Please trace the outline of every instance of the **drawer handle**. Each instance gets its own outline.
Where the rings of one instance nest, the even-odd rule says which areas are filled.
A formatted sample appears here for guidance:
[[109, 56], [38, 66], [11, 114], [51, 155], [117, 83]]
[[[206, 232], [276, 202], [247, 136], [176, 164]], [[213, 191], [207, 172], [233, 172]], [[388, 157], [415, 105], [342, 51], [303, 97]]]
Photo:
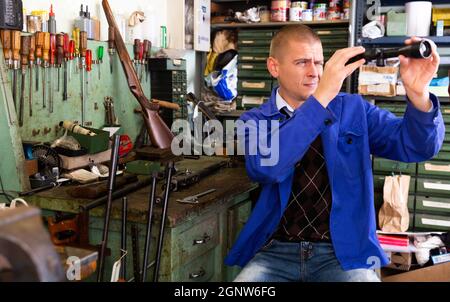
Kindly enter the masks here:
[[200, 268], [200, 270], [198, 272], [192, 273], [189, 274], [189, 278], [192, 279], [197, 279], [202, 277], [205, 276], [206, 273], [204, 269], [202, 268]]
[[198, 239], [193, 241], [193, 245], [198, 245], [205, 244], [211, 240], [211, 237], [208, 235], [206, 233], [202, 239]]

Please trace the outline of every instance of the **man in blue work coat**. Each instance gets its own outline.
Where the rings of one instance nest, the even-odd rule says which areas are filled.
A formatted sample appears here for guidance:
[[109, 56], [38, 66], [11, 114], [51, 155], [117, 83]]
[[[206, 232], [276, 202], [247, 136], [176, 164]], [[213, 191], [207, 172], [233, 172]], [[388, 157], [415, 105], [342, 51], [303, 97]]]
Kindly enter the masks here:
[[[388, 261], [377, 239], [373, 192], [373, 179], [370, 155], [406, 162], [420, 162], [430, 159], [438, 153], [442, 145], [445, 129], [438, 99], [428, 91], [428, 87], [438, 68], [440, 59], [434, 43], [431, 59], [412, 59], [400, 56], [400, 72], [407, 96], [407, 108], [403, 119], [370, 104], [359, 95], [339, 93], [344, 80], [365, 63], [364, 59], [348, 65], [349, 59], [364, 52], [362, 46], [338, 50], [325, 65], [320, 38], [306, 25], [285, 26], [273, 39], [267, 66], [272, 76], [278, 79], [279, 85], [272, 92], [269, 102], [244, 114], [240, 119], [247, 124], [240, 136], [246, 143], [246, 166], [249, 178], [261, 184], [262, 190], [251, 216], [225, 260], [225, 264], [245, 267], [234, 281], [380, 281], [374, 269], [386, 265]], [[256, 146], [252, 137], [259, 130], [258, 142], [278, 144], [273, 154]], [[416, 43], [417, 38], [407, 39], [406, 44]], [[274, 127], [273, 121], [280, 122]]]

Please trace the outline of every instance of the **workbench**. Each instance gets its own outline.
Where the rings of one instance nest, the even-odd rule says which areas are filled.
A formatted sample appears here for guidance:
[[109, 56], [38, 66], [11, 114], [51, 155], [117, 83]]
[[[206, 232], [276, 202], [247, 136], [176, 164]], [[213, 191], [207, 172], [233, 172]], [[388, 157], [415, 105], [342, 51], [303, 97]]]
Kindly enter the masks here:
[[[231, 281], [238, 272], [238, 268], [224, 267], [223, 260], [249, 216], [258, 186], [250, 181], [246, 173], [243, 163], [239, 163], [236, 167], [227, 167], [204, 179], [192, 186], [179, 192], [172, 192], [169, 201], [159, 281]], [[127, 256], [127, 279], [132, 278], [133, 274], [131, 240], [131, 225], [135, 224], [139, 230], [139, 249], [141, 254], [140, 261], [141, 265], [145, 241], [146, 219], [150, 187], [145, 188], [128, 195]], [[93, 200], [79, 199], [74, 199], [67, 194], [68, 187], [63, 186], [31, 196], [26, 200], [31, 204], [42, 209], [44, 215], [52, 215], [56, 212], [71, 213], [78, 213], [81, 206], [88, 204]], [[113, 203], [108, 247], [111, 251], [111, 256], [106, 258], [105, 280], [109, 280], [111, 274], [112, 264], [120, 258], [121, 201], [117, 200]], [[89, 242], [92, 246], [101, 244], [104, 219], [104, 206], [89, 211]], [[195, 170], [203, 166], [225, 159], [218, 157], [202, 157], [198, 160], [184, 160], [176, 164], [176, 168]], [[155, 210], [149, 263], [153, 262], [156, 251], [156, 239], [158, 235], [162, 209], [162, 204], [157, 204]], [[181, 204], [176, 200], [205, 191], [213, 188], [217, 191], [200, 198], [199, 204]], [[152, 280], [153, 272], [153, 267], [148, 270], [148, 279]], [[161, 183], [158, 183], [158, 196], [162, 195]]]

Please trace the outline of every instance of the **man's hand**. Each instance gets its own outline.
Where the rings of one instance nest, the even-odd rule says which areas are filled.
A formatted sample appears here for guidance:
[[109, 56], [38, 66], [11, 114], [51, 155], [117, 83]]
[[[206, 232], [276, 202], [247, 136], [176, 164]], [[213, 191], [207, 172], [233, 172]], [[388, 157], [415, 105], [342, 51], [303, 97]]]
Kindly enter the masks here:
[[[431, 108], [432, 104], [430, 100], [429, 85], [432, 79], [435, 75], [439, 67], [440, 59], [436, 45], [431, 41], [429, 41], [432, 46], [432, 56], [428, 59], [418, 59], [408, 58], [402, 55], [400, 57], [400, 73], [405, 89], [407, 95], [409, 99], [416, 108], [424, 112], [428, 112]], [[419, 42], [423, 39], [415, 37], [412, 38], [405, 41], [405, 45], [410, 45], [415, 42]]]
[[350, 47], [352, 48], [347, 48], [336, 51], [326, 64], [318, 87], [313, 96], [326, 108], [331, 101], [335, 98], [340, 91], [343, 84], [344, 80], [365, 63], [364, 58], [358, 61], [348, 65], [345, 64], [352, 58], [365, 52], [364, 47]]

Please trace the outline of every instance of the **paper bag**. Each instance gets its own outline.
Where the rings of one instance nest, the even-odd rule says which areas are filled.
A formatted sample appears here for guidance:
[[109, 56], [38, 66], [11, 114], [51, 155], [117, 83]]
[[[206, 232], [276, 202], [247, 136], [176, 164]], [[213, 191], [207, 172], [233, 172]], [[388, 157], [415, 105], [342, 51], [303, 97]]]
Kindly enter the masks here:
[[381, 230], [385, 232], [404, 232], [408, 230], [409, 226], [408, 197], [410, 181], [411, 177], [406, 175], [398, 175], [394, 176], [388, 176], [385, 178], [384, 191], [384, 202], [379, 212], [379, 222]]

